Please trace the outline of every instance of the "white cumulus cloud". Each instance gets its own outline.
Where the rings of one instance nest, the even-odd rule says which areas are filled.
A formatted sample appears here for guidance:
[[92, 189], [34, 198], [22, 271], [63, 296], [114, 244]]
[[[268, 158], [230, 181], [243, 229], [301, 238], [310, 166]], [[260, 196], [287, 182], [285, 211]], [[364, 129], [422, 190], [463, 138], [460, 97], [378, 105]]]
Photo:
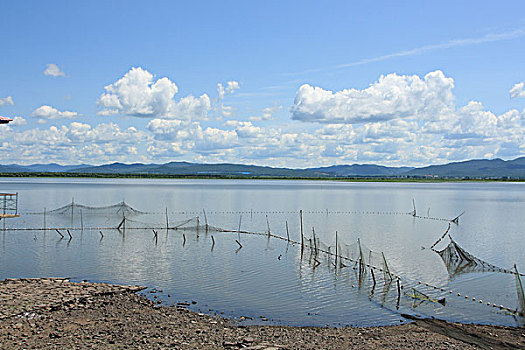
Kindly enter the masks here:
[[230, 93], [234, 93], [234, 91], [239, 89], [240, 88], [240, 84], [236, 81], [228, 81], [226, 87], [226, 91]]
[[259, 127], [255, 126], [250, 122], [245, 122], [233, 120], [229, 120], [224, 125], [228, 127], [234, 127], [234, 130], [239, 138], [252, 138], [263, 137], [265, 130]]
[[203, 132], [199, 134], [195, 144], [194, 151], [196, 152], [213, 153], [219, 150], [224, 149], [228, 149], [236, 146], [238, 140], [235, 131], [223, 130], [222, 129], [207, 127]]
[[[352, 160], [360, 162], [381, 162], [400, 165], [432, 164], [476, 158], [493, 157], [511, 158], [525, 155], [525, 113], [514, 109], [497, 115], [478, 101], [469, 101], [465, 106], [456, 106], [453, 91], [453, 79], [436, 70], [422, 77], [391, 74], [382, 77], [365, 89], [350, 89], [334, 92], [304, 84], [297, 93], [295, 104], [291, 107], [292, 118], [302, 121], [327, 124], [313, 134], [317, 141], [311, 140], [310, 145], [317, 144], [325, 158], [318, 158], [321, 163], [332, 157], [337, 162]], [[511, 88], [511, 96], [518, 97], [524, 91], [521, 83]]]
[[29, 164], [39, 162], [43, 160], [71, 164], [76, 164], [80, 162], [96, 164], [118, 161], [140, 160], [140, 156], [136, 155], [136, 150], [146, 149], [148, 144], [152, 139], [146, 132], [140, 131], [133, 127], [123, 128], [113, 123], [101, 124], [94, 126], [77, 122], [73, 122], [68, 125], [59, 126], [51, 126], [46, 129], [37, 128], [26, 130], [17, 130], [13, 128], [4, 133], [0, 134], [0, 144], [5, 143], [8, 154], [0, 154], [0, 161], [10, 160], [22, 164]]
[[[255, 123], [254, 119], [227, 120], [220, 124], [209, 118], [209, 111], [216, 112], [221, 101], [209, 99], [207, 95], [183, 97], [175, 100], [177, 88], [168, 78], [156, 79], [149, 72], [137, 68], [106, 89], [100, 103], [106, 106], [102, 112], [144, 116], [157, 113], [145, 123], [137, 122], [136, 127], [120, 126], [115, 122], [93, 125], [83, 122], [71, 121], [66, 125], [46, 127], [37, 123], [51, 119], [73, 117], [77, 112], [60, 111], [50, 106], [41, 106], [31, 114], [37, 121], [26, 127], [5, 126], [0, 134], [0, 143], [5, 150], [0, 155], [0, 162], [38, 163], [44, 160], [63, 163], [156, 162], [179, 160], [199, 162], [225, 162], [292, 167], [310, 167], [337, 164], [370, 163], [417, 166], [477, 158], [498, 157], [509, 159], [525, 155], [525, 111], [513, 109], [497, 114], [478, 101], [470, 101], [457, 107], [453, 91], [453, 79], [438, 71], [420, 77], [389, 74], [361, 89], [351, 89], [333, 92], [308, 85], [298, 92], [298, 103], [292, 107], [295, 119], [312, 122]], [[260, 110], [264, 117], [276, 112], [282, 107], [276, 105]], [[15, 116], [11, 125], [24, 125], [25, 119]], [[225, 95], [229, 94], [226, 82], [223, 86]], [[174, 117], [188, 114], [191, 118]]]
[[51, 63], [52, 64], [47, 64], [46, 68], [44, 71], [44, 75], [49, 76], [57, 77], [66, 75], [65, 72], [61, 71], [59, 67], [55, 64]]
[[0, 107], [4, 106], [5, 105], [14, 105], [14, 101], [12, 97], [10, 96], [6, 96], [8, 97], [0, 98]]
[[170, 116], [181, 119], [191, 119], [206, 120], [208, 113], [211, 108], [211, 102], [209, 96], [204, 94], [197, 98], [191, 95], [180, 99], [178, 102], [173, 104], [172, 109]]
[[264, 121], [271, 120], [274, 114], [282, 109], [282, 106], [278, 105], [280, 106], [267, 107], [262, 110], [262, 114], [258, 116], [255, 116], [249, 117], [250, 120], [255, 121]]
[[105, 115], [121, 114], [140, 117], [157, 118], [182, 119], [205, 119], [211, 107], [211, 102], [209, 97], [205, 94], [199, 97], [189, 96], [182, 98], [178, 101], [174, 100], [175, 95], [178, 91], [178, 86], [166, 77], [155, 80], [153, 74], [145, 70], [140, 67], [136, 67], [127, 72], [124, 76], [114, 83], [109, 85], [104, 88], [106, 92], [102, 94], [98, 101], [98, 105], [103, 109], [98, 114]]
[[525, 82], [521, 82], [516, 84], [510, 89], [509, 93], [511, 98], [521, 97], [525, 97], [525, 92], [524, 88], [525, 86]]
[[17, 126], [26, 125], [27, 123], [27, 121], [22, 117], [17, 116], [15, 117], [14, 117], [12, 122], [9, 124], [12, 126]]
[[177, 120], [171, 120], [155, 118], [150, 121], [147, 125], [147, 129], [154, 134], [155, 139], [160, 140], [172, 140], [183, 139], [187, 137], [189, 131], [193, 129], [193, 125], [185, 121]]
[[32, 116], [37, 118], [46, 119], [73, 119], [81, 115], [76, 112], [68, 111], [61, 111], [51, 106], [47, 105], [43, 105], [32, 112]]
[[234, 94], [233, 93], [240, 88], [240, 86], [239, 82], [235, 81], [228, 81], [225, 87], [222, 83], [218, 83], [217, 85], [218, 99], [220, 100], [224, 99], [226, 93]]
[[427, 74], [423, 79], [416, 75], [409, 76], [405, 75], [390, 74], [380, 77], [378, 81], [372, 84], [367, 88], [362, 90], [356, 89], [346, 89], [335, 93], [331, 91], [305, 84], [300, 87], [295, 98], [294, 104], [291, 108], [292, 118], [296, 120], [323, 123], [345, 123], [352, 124], [368, 122], [384, 121], [399, 118], [418, 116], [431, 119], [453, 108], [454, 100], [452, 90], [454, 83], [452, 78], [448, 78], [440, 71], [435, 71]]
[[222, 102], [226, 95], [227, 94], [232, 94], [240, 88], [240, 84], [236, 81], [228, 81], [225, 86], [221, 83], [217, 83], [217, 89], [218, 97], [216, 101], [217, 103], [214, 109], [218, 115], [217, 119], [221, 120], [223, 116], [224, 117], [228, 118], [232, 116], [234, 111], [233, 107], [229, 106], [225, 106]]

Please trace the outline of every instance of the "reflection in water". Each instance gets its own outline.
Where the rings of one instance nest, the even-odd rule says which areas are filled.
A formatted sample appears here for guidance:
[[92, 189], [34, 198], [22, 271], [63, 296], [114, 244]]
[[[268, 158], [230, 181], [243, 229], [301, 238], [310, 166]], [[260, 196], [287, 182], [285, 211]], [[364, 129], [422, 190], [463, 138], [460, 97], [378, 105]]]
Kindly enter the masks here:
[[[399, 312], [431, 315], [457, 321], [515, 324], [518, 319], [492, 304], [516, 308], [516, 294], [500, 292], [516, 286], [513, 276], [490, 272], [461, 274], [452, 280], [439, 255], [427, 248], [449, 226], [447, 220], [466, 210], [460, 225], [452, 225], [450, 234], [472, 253], [500, 266], [524, 265], [525, 257], [519, 247], [524, 245], [518, 227], [524, 223], [516, 215], [525, 201], [525, 186], [463, 184], [362, 184], [319, 182], [263, 181], [243, 181], [59, 180], [52, 182], [36, 179], [22, 182], [0, 181], [1, 186], [20, 192], [22, 217], [8, 222], [6, 231], [2, 232], [2, 253], [0, 257], [0, 278], [11, 277], [64, 276], [90, 280], [140, 284], [165, 290], [165, 302], [199, 300], [196, 308], [204, 312], [223, 311], [227, 316], [251, 316], [256, 323], [261, 314], [277, 323], [300, 325], [367, 325], [400, 323]], [[432, 206], [432, 215], [443, 220], [411, 216], [413, 198], [425, 208]], [[14, 228], [42, 227], [44, 208], [61, 207], [59, 211], [45, 211], [46, 231], [18, 231]], [[511, 191], [516, 201], [497, 201], [506, 191]], [[52, 227], [71, 234], [64, 237], [49, 234]]]

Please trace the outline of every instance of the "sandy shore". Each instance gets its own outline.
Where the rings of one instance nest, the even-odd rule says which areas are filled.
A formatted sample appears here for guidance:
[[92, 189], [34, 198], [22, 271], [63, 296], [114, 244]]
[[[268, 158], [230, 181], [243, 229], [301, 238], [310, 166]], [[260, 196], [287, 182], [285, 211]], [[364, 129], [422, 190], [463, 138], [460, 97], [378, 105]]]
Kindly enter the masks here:
[[187, 349], [378, 349], [414, 349], [429, 348], [434, 349], [525, 348], [525, 328], [457, 324], [436, 320], [416, 320], [412, 323], [396, 326], [361, 328], [329, 328], [262, 326], [240, 326], [229, 320], [200, 314], [185, 309], [184, 305], [165, 307], [136, 294], [142, 287], [91, 283], [73, 283], [65, 279], [21, 279], [0, 281], [0, 349], [7, 349]]

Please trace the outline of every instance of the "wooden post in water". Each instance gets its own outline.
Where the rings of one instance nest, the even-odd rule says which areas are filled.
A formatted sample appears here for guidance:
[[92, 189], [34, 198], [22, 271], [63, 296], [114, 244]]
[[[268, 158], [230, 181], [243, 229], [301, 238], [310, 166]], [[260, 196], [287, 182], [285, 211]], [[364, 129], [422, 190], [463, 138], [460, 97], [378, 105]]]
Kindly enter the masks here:
[[303, 223], [303, 218], [302, 211], [301, 209], [299, 213], [300, 215], [300, 223], [301, 241], [301, 256], [304, 249], [304, 240]]
[[80, 210], [80, 214], [81, 226], [81, 231], [83, 234], [84, 228], [83, 221], [83, 217], [82, 210]]
[[288, 243], [290, 240], [289, 231], [288, 227], [288, 223], [286, 220], [286, 230]]
[[74, 197], [72, 198], [71, 215], [71, 226], [73, 226], [74, 218]]
[[364, 274], [364, 266], [365, 262], [364, 260], [364, 256], [361, 245], [360, 240], [358, 237], [359, 256], [359, 272], [360, 276]]
[[338, 253], [338, 234], [336, 230], [335, 235], [335, 265], [337, 269]]
[[316, 239], [314, 226], [313, 228], [312, 226], [312, 232], [314, 247], [314, 255], [317, 256], [317, 243]]
[[266, 215], [267, 228], [268, 236], [269, 238], [271, 234], [270, 227], [268, 217], [268, 215]]
[[117, 230], [121, 231], [119, 230], [124, 226], [125, 222], [125, 218], [124, 215], [122, 220], [117, 227]]
[[385, 252], [381, 252], [383, 260], [383, 269], [386, 273], [388, 276], [390, 281], [392, 281], [392, 276], [389, 269], [384, 253]]
[[242, 214], [240, 214], [238, 229], [238, 239], [240, 242], [241, 237], [240, 233], [241, 229], [242, 218]]
[[169, 228], [169, 220], [168, 213], [168, 209], [167, 206], [165, 210], [166, 226], [166, 230], [170, 229]]
[[46, 230], [46, 208], [44, 208], [43, 219], [44, 233]]
[[197, 238], [199, 237], [199, 233], [200, 219], [198, 215], [197, 218], [197, 228], [196, 235], [197, 233]]
[[208, 231], [208, 224], [206, 212], [204, 208], [203, 207], [203, 212], [205, 223], [205, 230], [207, 234]]

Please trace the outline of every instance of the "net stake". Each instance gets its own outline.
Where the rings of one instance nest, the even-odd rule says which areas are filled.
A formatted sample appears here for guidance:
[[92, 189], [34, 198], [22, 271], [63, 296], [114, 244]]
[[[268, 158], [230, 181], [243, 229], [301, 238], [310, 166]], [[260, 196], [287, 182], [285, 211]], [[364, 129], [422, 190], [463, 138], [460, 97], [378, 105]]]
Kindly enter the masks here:
[[238, 238], [239, 242], [241, 238], [240, 233], [241, 229], [242, 217], [242, 213], [239, 218], [238, 233]]
[[400, 299], [401, 294], [399, 278], [397, 280], [397, 287], [398, 295], [397, 300], [396, 309], [399, 309]]
[[197, 239], [199, 237], [199, 233], [200, 219], [198, 215], [197, 218], [197, 233], [196, 231], [197, 235]]
[[57, 228], [56, 231], [61, 237], [62, 238], [64, 238], [64, 236]]
[[303, 254], [304, 246], [304, 240], [303, 223], [303, 214], [302, 210], [299, 211], [300, 217], [300, 223], [301, 241], [301, 255]]
[[205, 229], [207, 233], [208, 231], [208, 224], [206, 212], [204, 208], [203, 207], [203, 212], [205, 223]]
[[335, 266], [337, 267], [338, 250], [338, 234], [336, 230], [335, 235]]

